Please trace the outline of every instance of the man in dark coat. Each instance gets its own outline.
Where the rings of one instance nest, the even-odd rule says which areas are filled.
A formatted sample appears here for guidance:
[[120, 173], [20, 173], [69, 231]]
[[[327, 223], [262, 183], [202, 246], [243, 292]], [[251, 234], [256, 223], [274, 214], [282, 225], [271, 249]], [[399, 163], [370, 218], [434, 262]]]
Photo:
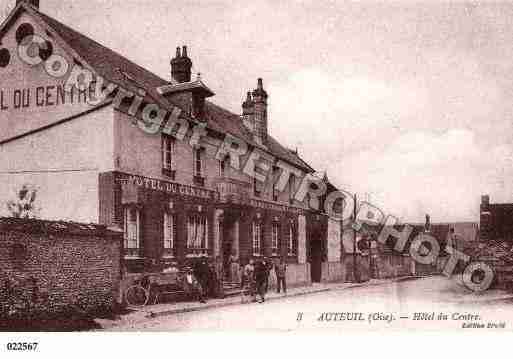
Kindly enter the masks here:
[[200, 303], [206, 303], [205, 297], [208, 289], [209, 275], [209, 268], [208, 263], [206, 258], [202, 258], [195, 262], [194, 270], [194, 274], [201, 287], [200, 290], [199, 299]]
[[260, 297], [261, 298], [260, 303], [263, 303], [265, 300], [265, 296], [266, 284], [268, 277], [268, 269], [266, 263], [263, 261], [258, 261], [255, 266], [255, 273], [256, 289], [257, 293]]

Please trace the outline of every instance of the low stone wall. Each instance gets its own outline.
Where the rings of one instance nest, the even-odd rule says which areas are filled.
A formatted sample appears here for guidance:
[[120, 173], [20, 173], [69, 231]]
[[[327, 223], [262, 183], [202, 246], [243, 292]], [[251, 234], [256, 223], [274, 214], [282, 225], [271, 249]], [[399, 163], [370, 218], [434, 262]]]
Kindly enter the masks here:
[[344, 282], [346, 279], [346, 267], [343, 262], [326, 262], [322, 263], [322, 282]]
[[392, 278], [404, 276], [408, 276], [413, 274], [412, 257], [391, 253], [382, 253], [376, 258], [377, 264], [377, 269], [378, 273], [377, 278], [383, 279], [386, 278]]
[[494, 280], [492, 283], [492, 288], [501, 289], [511, 291], [513, 291], [513, 266], [497, 266], [494, 268]]
[[[345, 279], [346, 282], [357, 282], [366, 281], [370, 279], [369, 260], [367, 256], [357, 255], [356, 257], [351, 254], [348, 254], [343, 257], [343, 262], [342, 266], [344, 267]], [[355, 258], [356, 260], [356, 269], [355, 266]]]
[[88, 313], [109, 310], [114, 305], [120, 279], [122, 234], [118, 232], [112, 232], [101, 226], [71, 223], [28, 220], [0, 219], [0, 298], [0, 317], [16, 316], [21, 318], [31, 315], [51, 316], [73, 312]]

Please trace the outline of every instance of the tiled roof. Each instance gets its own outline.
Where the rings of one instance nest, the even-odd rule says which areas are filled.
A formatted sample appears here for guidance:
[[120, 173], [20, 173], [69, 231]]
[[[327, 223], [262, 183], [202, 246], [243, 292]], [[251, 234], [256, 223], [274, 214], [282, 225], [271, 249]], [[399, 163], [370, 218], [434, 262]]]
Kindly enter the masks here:
[[[173, 106], [183, 107], [178, 103], [174, 103], [158, 94], [157, 88], [170, 84], [170, 82], [163, 79], [153, 73], [134, 63], [123, 56], [65, 25], [49, 16], [31, 8], [27, 10], [37, 16], [60, 36], [66, 43], [70, 47], [100, 75], [109, 81], [119, 85], [128, 90], [133, 91], [143, 87], [147, 94], [146, 100], [154, 102], [171, 111]], [[258, 146], [250, 133], [244, 126], [239, 116], [207, 100], [205, 112], [209, 128], [222, 134], [229, 133], [241, 139], [254, 146]], [[310, 172], [314, 170], [296, 154], [290, 151], [269, 135], [267, 150], [275, 156]]]
[[34, 219], [6, 218], [0, 218], [0, 232], [18, 232], [34, 234], [47, 234], [85, 236], [99, 236], [103, 237], [107, 234], [115, 234], [111, 237], [116, 237], [116, 234], [120, 234], [121, 232], [107, 229], [106, 226], [95, 224], [89, 224], [72, 222], [56, 221], [50, 221]]

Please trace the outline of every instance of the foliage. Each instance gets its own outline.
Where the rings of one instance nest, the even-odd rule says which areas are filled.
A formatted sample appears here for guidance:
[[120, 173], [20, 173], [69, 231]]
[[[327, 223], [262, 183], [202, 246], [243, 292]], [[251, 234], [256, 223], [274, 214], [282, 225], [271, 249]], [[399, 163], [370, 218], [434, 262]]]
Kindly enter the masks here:
[[31, 188], [30, 189], [28, 185], [24, 185], [18, 192], [16, 200], [7, 202], [7, 208], [11, 216], [15, 218], [23, 218], [28, 219], [37, 217], [38, 210], [36, 207], [37, 189]]

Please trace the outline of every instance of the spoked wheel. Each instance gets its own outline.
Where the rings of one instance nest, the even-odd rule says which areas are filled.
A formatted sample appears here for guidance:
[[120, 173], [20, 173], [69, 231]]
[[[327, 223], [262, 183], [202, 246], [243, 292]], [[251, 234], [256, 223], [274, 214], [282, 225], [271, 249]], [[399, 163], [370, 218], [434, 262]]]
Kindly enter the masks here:
[[126, 301], [129, 306], [144, 306], [148, 303], [149, 299], [149, 295], [148, 291], [141, 286], [137, 285], [136, 285], [129, 287], [125, 292], [125, 297]]

